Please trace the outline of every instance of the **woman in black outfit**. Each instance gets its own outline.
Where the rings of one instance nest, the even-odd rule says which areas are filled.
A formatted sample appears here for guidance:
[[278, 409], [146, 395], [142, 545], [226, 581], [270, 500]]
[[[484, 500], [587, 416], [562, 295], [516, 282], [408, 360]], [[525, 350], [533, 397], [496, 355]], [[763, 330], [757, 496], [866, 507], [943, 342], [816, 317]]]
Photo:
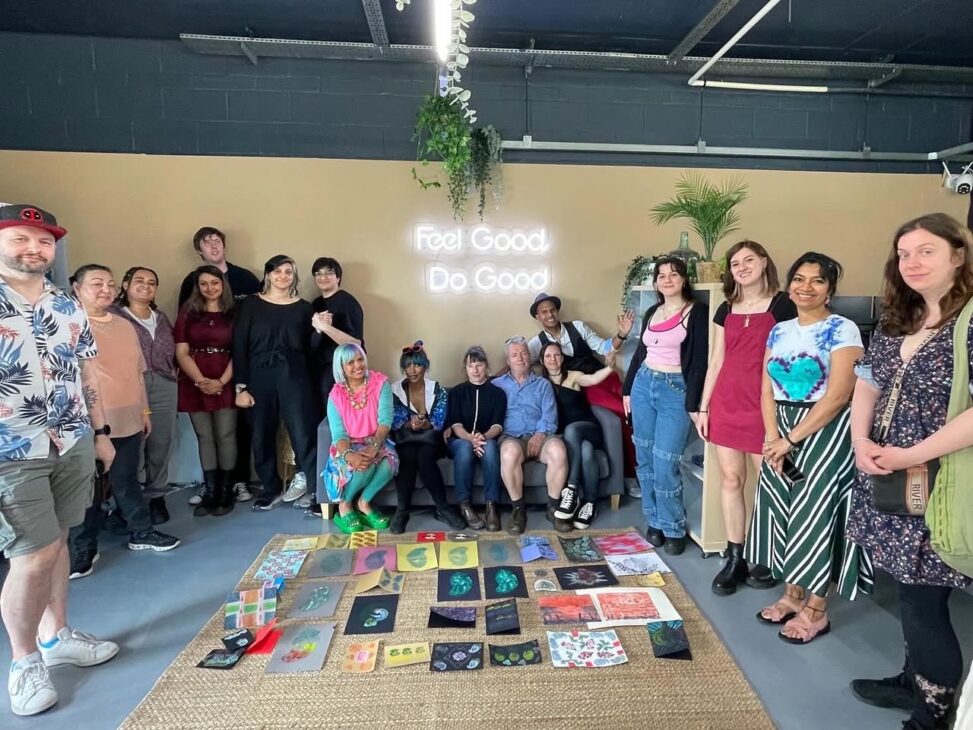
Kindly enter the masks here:
[[299, 468], [309, 475], [316, 474], [315, 428], [318, 422], [318, 409], [308, 361], [308, 353], [312, 330], [313, 309], [309, 303], [298, 296], [298, 276], [293, 258], [278, 254], [265, 262], [263, 291], [242, 301], [234, 328], [233, 345], [233, 369], [236, 386], [236, 406], [248, 409], [252, 426], [255, 467], [262, 483], [262, 493], [253, 503], [254, 510], [269, 510], [280, 501], [282, 485], [277, 469], [276, 442], [278, 423], [283, 418], [293, 446]]

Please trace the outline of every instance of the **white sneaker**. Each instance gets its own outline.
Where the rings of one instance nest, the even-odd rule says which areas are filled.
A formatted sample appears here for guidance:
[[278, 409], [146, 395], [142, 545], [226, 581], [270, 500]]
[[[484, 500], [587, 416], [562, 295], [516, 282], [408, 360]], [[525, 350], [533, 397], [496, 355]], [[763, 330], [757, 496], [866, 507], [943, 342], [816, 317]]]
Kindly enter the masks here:
[[48, 669], [41, 657], [41, 653], [34, 653], [16, 662], [11, 668], [8, 680], [8, 688], [12, 713], [25, 717], [40, 713], [55, 705], [58, 700], [58, 695], [50, 680]]
[[576, 487], [572, 485], [567, 485], [562, 489], [558, 506], [554, 509], [554, 517], [561, 520], [569, 520], [573, 518], [578, 506], [578, 491]]
[[44, 662], [47, 667], [69, 664], [81, 667], [95, 666], [106, 662], [115, 656], [119, 650], [119, 646], [112, 641], [100, 640], [89, 634], [76, 630], [72, 630], [66, 626], [57, 633], [58, 642], [52, 648], [45, 648], [38, 643], [38, 647]]
[[307, 491], [307, 480], [304, 472], [297, 472], [292, 479], [289, 485], [281, 497], [284, 502], [293, 502], [303, 496]]
[[308, 509], [314, 500], [312, 495], [309, 492], [304, 495], [295, 501], [293, 506], [298, 509]]
[[246, 502], [253, 499], [253, 495], [245, 482], [236, 482], [233, 487], [235, 498], [237, 502]]
[[642, 490], [639, 482], [637, 478], [625, 478], [624, 480], [626, 492], [627, 492], [628, 496], [637, 499], [642, 497]]
[[200, 486], [197, 490], [188, 500], [188, 504], [192, 506], [198, 505], [201, 503], [205, 490], [205, 486]]

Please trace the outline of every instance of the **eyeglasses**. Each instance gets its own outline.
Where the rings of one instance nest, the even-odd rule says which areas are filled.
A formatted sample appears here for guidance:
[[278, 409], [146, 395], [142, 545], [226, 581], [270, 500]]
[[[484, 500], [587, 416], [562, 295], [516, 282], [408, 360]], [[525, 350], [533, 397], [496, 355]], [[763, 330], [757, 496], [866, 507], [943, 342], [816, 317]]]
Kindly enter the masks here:
[[505, 346], [511, 344], [526, 344], [527, 340], [524, 336], [513, 336], [505, 339]]
[[322, 269], [313, 273], [315, 278], [328, 278], [337, 276], [336, 272], [330, 269]]
[[422, 352], [424, 345], [423, 341], [419, 340], [412, 345], [402, 348], [402, 353], [405, 354]]

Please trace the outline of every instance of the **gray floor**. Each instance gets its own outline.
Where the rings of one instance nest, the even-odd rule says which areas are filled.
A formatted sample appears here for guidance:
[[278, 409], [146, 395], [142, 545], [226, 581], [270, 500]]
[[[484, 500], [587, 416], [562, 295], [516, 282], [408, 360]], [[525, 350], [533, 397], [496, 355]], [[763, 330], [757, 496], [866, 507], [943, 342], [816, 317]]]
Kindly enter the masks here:
[[[101, 559], [90, 577], [71, 582], [70, 617], [73, 626], [119, 642], [123, 648], [118, 657], [104, 666], [88, 669], [61, 667], [51, 672], [61, 697], [58, 706], [43, 715], [28, 719], [13, 717], [5, 700], [0, 699], [0, 728], [115, 728], [137, 704], [171, 661], [215, 611], [266, 542], [276, 533], [321, 533], [326, 526], [291, 508], [279, 508], [269, 513], [253, 513], [246, 504], [224, 518], [192, 518], [183, 493], [168, 498], [174, 518], [165, 528], [184, 539], [181, 548], [166, 554], [133, 553], [123, 548], [119, 537], [104, 536]], [[875, 596], [854, 602], [834, 601], [831, 611], [833, 633], [803, 648], [780, 642], [773, 628], [758, 624], [753, 615], [772, 598], [770, 592], [744, 589], [728, 599], [712, 595], [708, 584], [719, 567], [719, 557], [703, 559], [695, 548], [667, 561], [720, 634], [781, 729], [798, 730], [827, 727], [886, 730], [899, 727], [903, 713], [867, 707], [852, 698], [847, 686], [852, 677], [893, 675], [901, 665], [902, 649], [893, 593], [888, 583], [881, 583]], [[973, 653], [973, 596], [961, 593], [953, 598], [954, 624], [964, 628], [964, 654], [968, 661]], [[620, 527], [641, 524], [638, 506], [625, 499], [619, 512], [603, 511], [595, 527]], [[409, 530], [431, 529], [438, 525], [426, 514], [412, 518]], [[530, 512], [529, 529], [549, 529], [542, 511]], [[0, 650], [0, 661], [10, 662], [9, 647], [5, 635]], [[665, 687], [652, 688], [664, 702]]]

